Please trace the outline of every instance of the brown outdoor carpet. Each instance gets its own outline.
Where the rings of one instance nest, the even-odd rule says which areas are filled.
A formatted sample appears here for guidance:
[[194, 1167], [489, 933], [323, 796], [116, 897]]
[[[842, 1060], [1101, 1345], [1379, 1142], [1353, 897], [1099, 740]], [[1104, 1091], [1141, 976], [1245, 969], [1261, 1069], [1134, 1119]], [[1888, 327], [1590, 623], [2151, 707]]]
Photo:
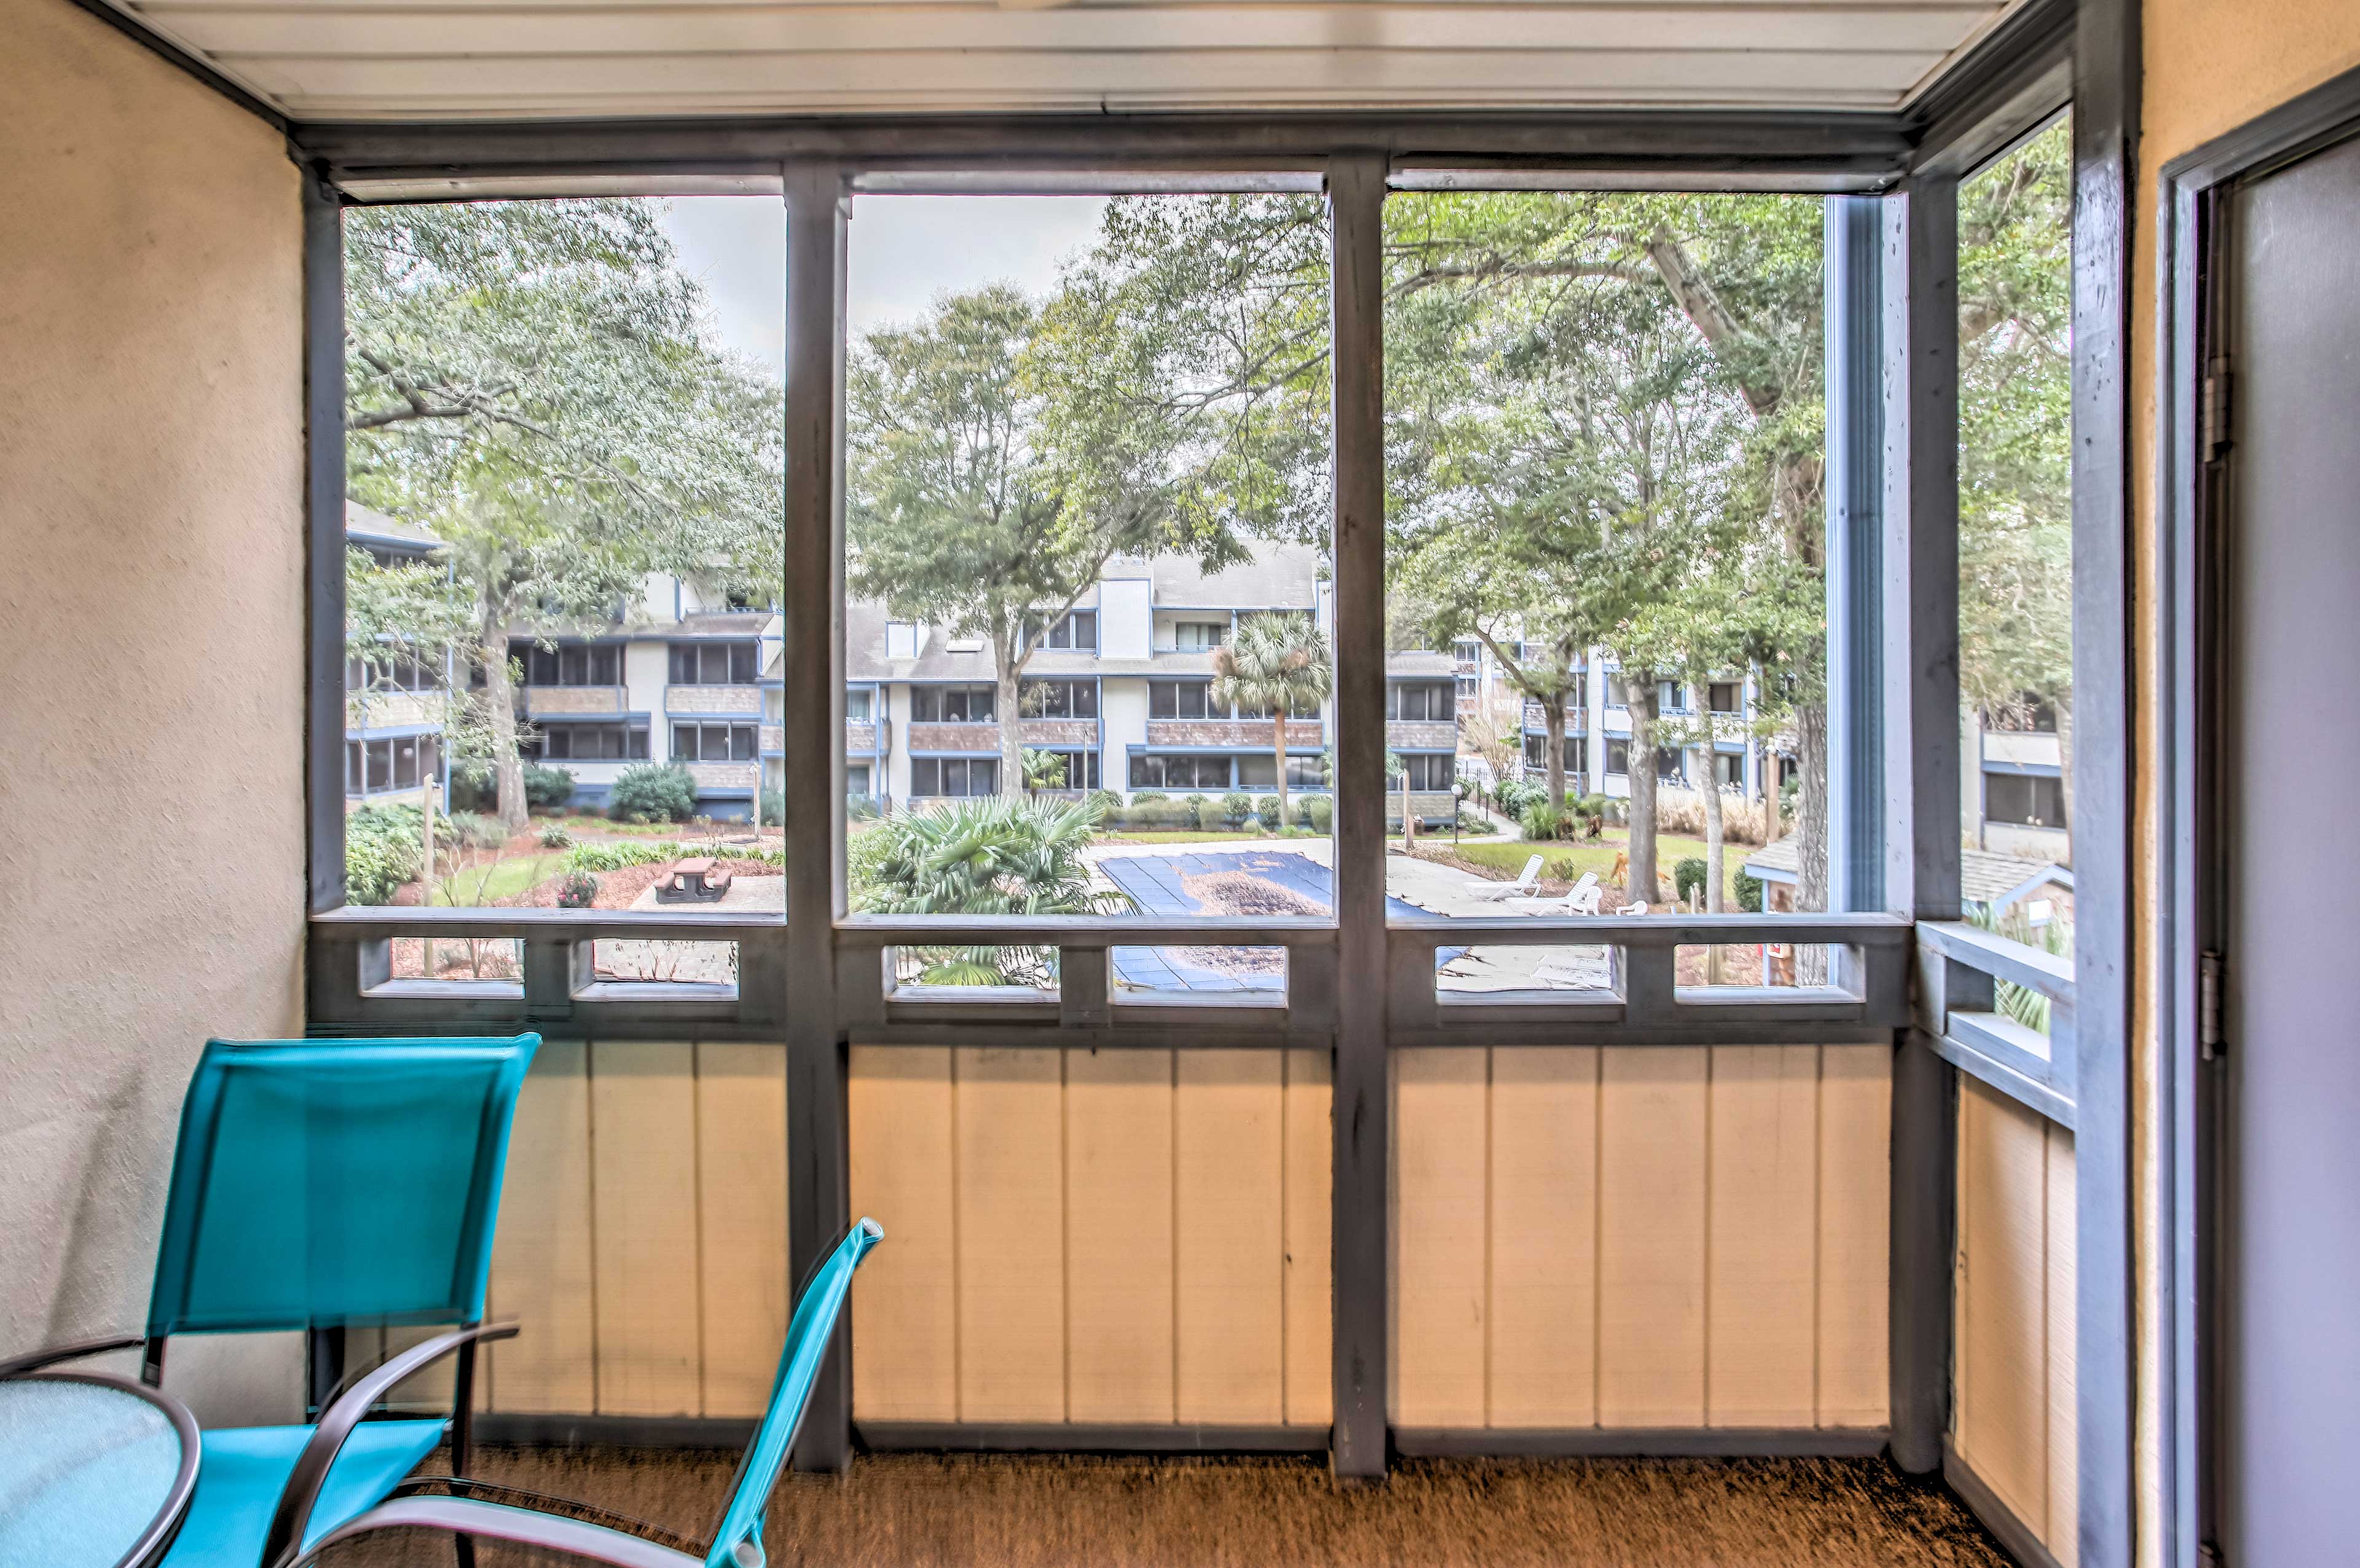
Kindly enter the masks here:
[[[2004, 1568], [2009, 1561], [1958, 1502], [1940, 1488], [1908, 1483], [1881, 1460], [1598, 1460], [1542, 1463], [1404, 1461], [1384, 1487], [1338, 1491], [1319, 1460], [887, 1455], [861, 1457], [845, 1477], [789, 1476], [772, 1499], [767, 1543], [772, 1564], [908, 1565], [913, 1568], [1147, 1568], [1151, 1565], [1550, 1565], [1555, 1568], [1723, 1568], [1759, 1564], [1846, 1568]], [[703, 1540], [718, 1517], [738, 1457], [725, 1453], [491, 1448], [475, 1466], [481, 1477], [593, 1503]], [[322, 1560], [339, 1568], [448, 1568], [453, 1554], [444, 1540], [408, 1532], [340, 1549]], [[549, 1560], [487, 1545], [478, 1552], [484, 1568]]]

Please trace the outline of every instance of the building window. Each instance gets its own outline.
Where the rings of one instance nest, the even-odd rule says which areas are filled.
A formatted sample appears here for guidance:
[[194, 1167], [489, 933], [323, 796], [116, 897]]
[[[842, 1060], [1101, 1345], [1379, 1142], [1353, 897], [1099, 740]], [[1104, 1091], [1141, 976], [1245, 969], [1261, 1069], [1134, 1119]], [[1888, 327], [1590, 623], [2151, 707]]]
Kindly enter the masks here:
[[1131, 789], [1199, 790], [1228, 789], [1232, 785], [1231, 757], [1227, 755], [1173, 755], [1143, 754], [1131, 757]]
[[2011, 703], [1992, 710], [1985, 714], [1985, 727], [1995, 731], [2014, 733], [2056, 734], [2058, 730], [2058, 716], [2054, 706], [2038, 697], [2027, 692]]
[[416, 789], [426, 780], [439, 776], [439, 741], [432, 734], [373, 740], [348, 740], [346, 744], [346, 790], [348, 796]]
[[1984, 795], [1983, 815], [1986, 821], [2064, 830], [2067, 824], [2061, 778], [1988, 772], [1983, 775]]
[[1657, 683], [1657, 701], [1659, 713], [1686, 713], [1689, 706], [1689, 688], [1683, 683], [1664, 681]]
[[1096, 681], [1043, 680], [1023, 681], [1022, 690], [1021, 711], [1027, 716], [1049, 718], [1096, 718], [1098, 714], [1098, 692]]
[[1686, 772], [1686, 749], [1658, 746], [1655, 751], [1655, 759], [1658, 781], [1663, 783], [1684, 784], [1688, 782]]
[[1317, 757], [1290, 757], [1287, 761], [1287, 783], [1290, 790], [1308, 789], [1317, 790], [1328, 788], [1323, 759]]
[[1613, 775], [1628, 775], [1629, 743], [1625, 740], [1610, 739], [1607, 744], [1606, 751], [1605, 772]]
[[987, 797], [998, 793], [997, 758], [938, 758], [923, 757], [912, 759], [911, 793], [917, 797]]
[[848, 795], [869, 796], [872, 794], [871, 781], [872, 771], [869, 764], [848, 765], [846, 770], [846, 788]]
[[751, 685], [759, 679], [759, 647], [755, 641], [714, 641], [694, 644], [674, 643], [670, 649], [669, 681], [674, 685]]
[[[1054, 650], [1096, 651], [1098, 646], [1098, 613], [1094, 610], [1078, 610], [1070, 612], [1049, 626], [1045, 632], [1041, 634], [1039, 647]], [[1036, 628], [1028, 627], [1028, 633]]]
[[1744, 757], [1742, 753], [1715, 751], [1714, 756], [1714, 769], [1717, 782], [1722, 789], [1737, 789], [1743, 787], [1744, 780]]
[[1455, 659], [1462, 663], [1475, 663], [1479, 659], [1480, 645], [1477, 639], [1457, 639], [1453, 645], [1453, 655]]
[[512, 652], [523, 665], [523, 685], [536, 687], [613, 686], [621, 684], [621, 649], [618, 646], [572, 644], [556, 647], [525, 644], [512, 646]]
[[919, 723], [992, 723], [995, 716], [995, 687], [974, 684], [970, 686], [912, 686], [911, 693], [911, 720]]
[[1387, 719], [1404, 721], [1434, 721], [1453, 720], [1456, 715], [1456, 691], [1454, 683], [1449, 681], [1390, 682], [1387, 691]]
[[650, 730], [645, 724], [611, 723], [543, 724], [519, 743], [521, 757], [537, 760], [644, 760], [650, 757]]
[[672, 759], [677, 761], [728, 762], [754, 760], [758, 727], [750, 724], [675, 724], [672, 727]]
[[847, 688], [846, 695], [846, 718], [847, 722], [859, 723], [873, 722], [876, 692], [872, 687]]
[[443, 673], [440, 662], [431, 661], [407, 652], [387, 648], [372, 658], [348, 658], [345, 680], [348, 692], [402, 691], [423, 691], [442, 689]]
[[[1585, 772], [1587, 764], [1587, 735], [1567, 735], [1563, 741], [1564, 767], [1569, 772]], [[1546, 734], [1527, 734], [1524, 737], [1524, 761], [1529, 769], [1545, 769], [1546, 766]]]
[[1710, 683], [1708, 695], [1710, 711], [1717, 714], [1734, 714], [1742, 712], [1742, 683], [1737, 681], [1717, 681]]
[[1210, 702], [1208, 683], [1204, 681], [1151, 681], [1148, 684], [1151, 719], [1196, 719], [1226, 717], [1228, 713]]
[[1048, 754], [1060, 759], [1064, 764], [1063, 782], [1051, 787], [1058, 789], [1080, 791], [1096, 790], [1101, 787], [1100, 755], [1095, 750], [1055, 750]]
[[1227, 622], [1179, 622], [1175, 625], [1175, 651], [1208, 651], [1225, 646], [1229, 627]]
[[1456, 775], [1456, 757], [1447, 753], [1418, 753], [1403, 755], [1408, 789], [1416, 791], [1440, 791], [1454, 789]]

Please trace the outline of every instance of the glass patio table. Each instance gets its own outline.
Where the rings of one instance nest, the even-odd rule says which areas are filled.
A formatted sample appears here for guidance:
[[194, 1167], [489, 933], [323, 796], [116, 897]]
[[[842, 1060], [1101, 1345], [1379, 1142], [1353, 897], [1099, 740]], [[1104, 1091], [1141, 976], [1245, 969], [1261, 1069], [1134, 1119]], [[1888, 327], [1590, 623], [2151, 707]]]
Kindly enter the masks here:
[[141, 1568], [160, 1560], [170, 1544], [194, 1491], [200, 1451], [199, 1432], [187, 1409], [158, 1389], [104, 1374], [72, 1373], [0, 1378], [0, 1563], [38, 1563], [51, 1568]]

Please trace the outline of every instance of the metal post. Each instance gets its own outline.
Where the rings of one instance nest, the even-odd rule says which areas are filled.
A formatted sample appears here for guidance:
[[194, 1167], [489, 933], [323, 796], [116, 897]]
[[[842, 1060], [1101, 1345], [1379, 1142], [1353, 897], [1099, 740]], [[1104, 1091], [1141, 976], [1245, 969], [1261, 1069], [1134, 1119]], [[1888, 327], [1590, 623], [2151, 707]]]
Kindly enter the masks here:
[[1331, 223], [1337, 682], [1336, 879], [1339, 947], [1332, 1123], [1333, 1471], [1338, 1479], [1381, 1480], [1387, 1466], [1389, 1083], [1385, 1046], [1384, 734], [1382, 298], [1382, 215], [1388, 166], [1381, 153], [1355, 153], [1332, 158], [1327, 174]]
[[308, 614], [305, 777], [307, 794], [308, 908], [315, 913], [344, 903], [344, 561], [345, 458], [344, 289], [340, 196], [320, 168], [306, 169], [302, 181]]
[[[787, 235], [783, 718], [786, 823], [789, 1247], [791, 1278], [804, 1279], [848, 1221], [846, 1057], [836, 1022], [833, 922], [843, 903], [834, 833], [842, 800], [842, 545], [840, 387], [843, 341], [847, 201], [844, 176], [834, 163], [789, 164], [784, 171]], [[841, 1471], [849, 1464], [849, 1326], [839, 1326], [834, 1352], [814, 1390], [793, 1458], [802, 1470]]]

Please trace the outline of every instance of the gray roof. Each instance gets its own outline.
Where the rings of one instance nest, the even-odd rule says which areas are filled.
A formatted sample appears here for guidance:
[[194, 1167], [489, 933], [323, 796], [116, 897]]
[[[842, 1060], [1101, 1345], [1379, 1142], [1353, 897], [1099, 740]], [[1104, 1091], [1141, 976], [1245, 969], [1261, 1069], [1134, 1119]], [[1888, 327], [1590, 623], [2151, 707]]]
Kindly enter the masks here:
[[[1192, 557], [1162, 555], [1144, 564], [1153, 584], [1153, 600], [1157, 608], [1215, 608], [1246, 610], [1279, 608], [1312, 609], [1316, 603], [1321, 559], [1318, 550], [1302, 544], [1258, 545], [1254, 561], [1207, 574]], [[1109, 577], [1137, 576], [1140, 563], [1129, 562], [1109, 569]]]
[[399, 552], [424, 555], [442, 547], [445, 542], [423, 528], [403, 521], [347, 498], [346, 525], [347, 537]]
[[[1962, 900], [2004, 909], [2044, 884], [2052, 882], [2069, 889], [2072, 884], [2072, 872], [2054, 862], [1972, 849], [1961, 850]], [[1746, 858], [1745, 870], [1767, 880], [1793, 883], [1799, 872], [1798, 840], [1792, 834]]]

